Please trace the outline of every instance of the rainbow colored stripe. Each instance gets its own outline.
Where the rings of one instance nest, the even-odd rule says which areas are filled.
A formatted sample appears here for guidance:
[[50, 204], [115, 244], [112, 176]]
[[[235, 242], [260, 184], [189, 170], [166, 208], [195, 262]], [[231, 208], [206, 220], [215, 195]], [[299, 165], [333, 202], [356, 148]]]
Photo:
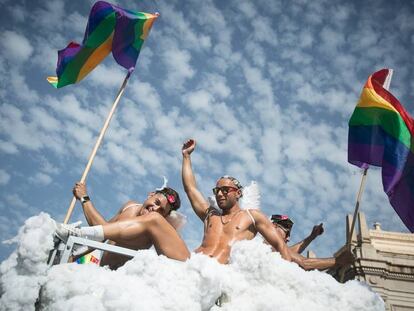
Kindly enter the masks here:
[[141, 48], [158, 14], [152, 14], [129, 11], [103, 1], [99, 1], [94, 4], [91, 10], [82, 45], [71, 41], [65, 49], [58, 51], [58, 59], [56, 73], [58, 77], [48, 77], [47, 79], [54, 87], [59, 88], [71, 84], [79, 82], [98, 65], [102, 62], [111, 51], [118, 64], [129, 70], [133, 70], [135, 66]]
[[348, 161], [353, 164], [362, 167], [367, 164], [382, 167], [382, 180], [384, 190], [388, 196], [391, 204], [401, 219], [410, 231], [414, 233], [414, 121], [395, 97], [382, 86], [389, 73], [389, 69], [382, 69], [369, 77], [362, 91], [361, 96], [349, 122]]
[[76, 260], [76, 263], [81, 264], [86, 264], [91, 263], [99, 265], [100, 260], [91, 254], [87, 254], [81, 257]]

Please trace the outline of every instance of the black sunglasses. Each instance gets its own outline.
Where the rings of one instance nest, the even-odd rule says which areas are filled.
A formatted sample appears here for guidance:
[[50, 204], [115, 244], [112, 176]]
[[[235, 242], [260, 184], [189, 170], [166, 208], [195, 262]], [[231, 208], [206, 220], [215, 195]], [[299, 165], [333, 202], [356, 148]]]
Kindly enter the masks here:
[[230, 192], [239, 190], [238, 188], [229, 186], [224, 186], [220, 187], [216, 187], [212, 189], [214, 195], [217, 195], [221, 190], [222, 194], [226, 195]]

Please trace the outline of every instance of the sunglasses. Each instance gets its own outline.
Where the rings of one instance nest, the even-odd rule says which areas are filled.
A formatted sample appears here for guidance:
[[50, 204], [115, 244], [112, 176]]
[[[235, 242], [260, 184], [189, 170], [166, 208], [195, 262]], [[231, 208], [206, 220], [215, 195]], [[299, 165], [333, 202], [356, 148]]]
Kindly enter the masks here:
[[290, 236], [290, 232], [291, 230], [284, 227], [276, 223], [273, 224], [275, 225], [279, 228], [285, 232], [286, 236], [287, 237], [289, 237]]
[[221, 187], [216, 187], [212, 189], [212, 190], [215, 196], [216, 195], [221, 191], [223, 195], [227, 195], [229, 192], [238, 191], [239, 189], [235, 187], [227, 186], [223, 186]]

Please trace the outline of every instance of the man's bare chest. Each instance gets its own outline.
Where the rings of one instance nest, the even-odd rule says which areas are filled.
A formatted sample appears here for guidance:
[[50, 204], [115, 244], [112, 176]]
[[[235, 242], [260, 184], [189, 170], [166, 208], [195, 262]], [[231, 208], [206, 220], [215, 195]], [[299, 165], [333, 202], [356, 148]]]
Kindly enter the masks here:
[[232, 218], [219, 215], [211, 215], [207, 220], [205, 226], [206, 226], [205, 231], [206, 234], [216, 235], [220, 235], [233, 236], [245, 232], [249, 229], [251, 225], [251, 221], [242, 214]]

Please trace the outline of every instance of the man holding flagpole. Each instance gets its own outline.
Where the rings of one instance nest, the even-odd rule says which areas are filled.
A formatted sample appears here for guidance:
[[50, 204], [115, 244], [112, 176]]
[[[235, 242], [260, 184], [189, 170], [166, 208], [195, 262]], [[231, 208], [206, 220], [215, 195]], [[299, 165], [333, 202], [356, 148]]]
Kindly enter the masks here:
[[[61, 224], [57, 224], [56, 235], [65, 242], [70, 235], [86, 238], [100, 242], [109, 239], [114, 245], [136, 250], [143, 249], [147, 249], [154, 246], [158, 254], [167, 256], [172, 259], [183, 261], [189, 258], [190, 254], [184, 242], [170, 222], [171, 214], [175, 212], [180, 206], [180, 198], [177, 192], [171, 188], [165, 187], [150, 193], [147, 199], [141, 204], [134, 201], [129, 201], [125, 203], [114, 217], [107, 221], [97, 210], [88, 195], [85, 183], [76, 183], [73, 193], [77, 200], [81, 202], [84, 214], [87, 221], [90, 226], [86, 227], [77, 228], [71, 225]], [[100, 263], [103, 266], [108, 265], [111, 269], [115, 269], [123, 265], [129, 258], [116, 254], [108, 253], [104, 253]]]

